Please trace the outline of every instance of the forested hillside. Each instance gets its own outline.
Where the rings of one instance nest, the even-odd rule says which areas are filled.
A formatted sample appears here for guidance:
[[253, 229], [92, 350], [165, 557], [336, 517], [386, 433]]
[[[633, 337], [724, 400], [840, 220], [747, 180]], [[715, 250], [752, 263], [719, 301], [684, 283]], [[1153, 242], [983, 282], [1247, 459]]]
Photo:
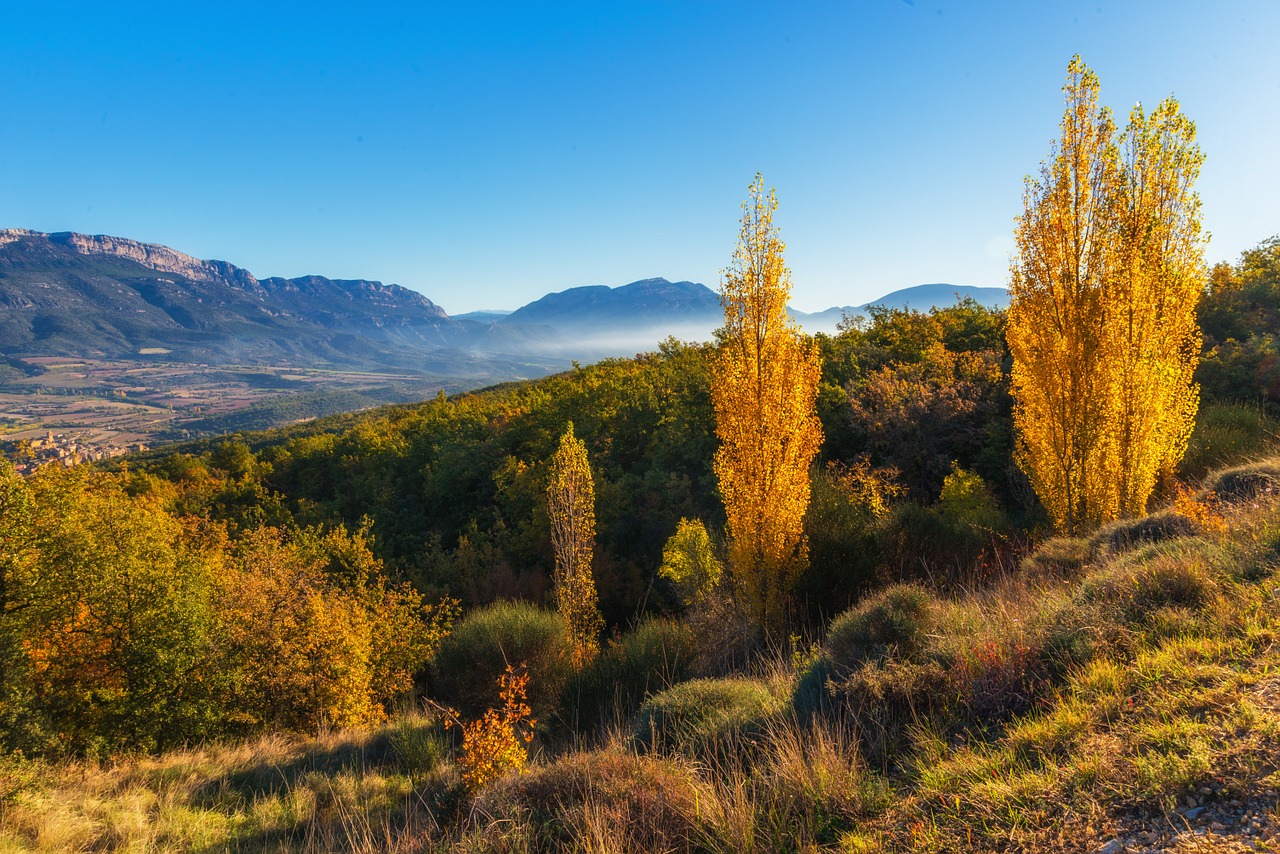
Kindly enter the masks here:
[[[656, 352], [579, 367], [555, 376], [83, 466], [0, 467], [0, 832], [40, 847], [79, 847], [99, 782], [74, 791], [69, 768], [163, 753], [192, 768], [161, 808], [172, 829], [121, 833], [150, 847], [189, 848], [206, 821], [210, 844], [337, 849], [572, 850], [583, 836], [623, 832], [601, 850], [953, 850], [959, 847], [1049, 849], [1106, 835], [1149, 841], [1156, 816], [1244, 822], [1258, 840], [1277, 836], [1256, 811], [1277, 801], [1273, 578], [1280, 551], [1274, 494], [1280, 487], [1274, 354], [1280, 330], [1280, 239], [1269, 240], [1204, 276], [1195, 204], [1158, 240], [1134, 175], [1154, 162], [1144, 140], [1163, 138], [1191, 177], [1147, 176], [1185, 194], [1199, 162], [1193, 132], [1169, 100], [1149, 120], [1137, 109], [1117, 145], [1094, 145], [1087, 157], [1129, 159], [1096, 172], [1106, 199], [1088, 226], [1107, 232], [1096, 257], [1045, 267], [1038, 254], [1087, 244], [1059, 239], [1057, 212], [1080, 188], [1047, 165], [1019, 223], [1020, 259], [1008, 311], [965, 300], [926, 312], [874, 306], [830, 335], [806, 336], [785, 314], [791, 282], [772, 217], [778, 200], [758, 175], [743, 206], [742, 233], [720, 290], [725, 323], [710, 344], [666, 340]], [[1065, 125], [1093, 115], [1097, 142], [1118, 133], [1095, 101], [1097, 78], [1073, 60]], [[248, 760], [183, 747], [255, 743]], [[159, 797], [148, 771], [131, 795], [140, 803]]]

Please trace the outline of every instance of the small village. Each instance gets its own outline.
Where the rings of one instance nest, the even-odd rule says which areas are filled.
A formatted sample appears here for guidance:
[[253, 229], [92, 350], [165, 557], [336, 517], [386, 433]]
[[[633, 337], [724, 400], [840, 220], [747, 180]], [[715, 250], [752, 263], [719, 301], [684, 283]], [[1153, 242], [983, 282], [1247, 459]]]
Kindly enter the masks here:
[[7, 443], [8, 447], [4, 449], [4, 456], [12, 461], [20, 474], [27, 475], [42, 465], [55, 463], [70, 467], [81, 463], [99, 461], [133, 452], [146, 451], [148, 447], [145, 443], [91, 445], [79, 434], [56, 434], [50, 430], [41, 438], [25, 439]]

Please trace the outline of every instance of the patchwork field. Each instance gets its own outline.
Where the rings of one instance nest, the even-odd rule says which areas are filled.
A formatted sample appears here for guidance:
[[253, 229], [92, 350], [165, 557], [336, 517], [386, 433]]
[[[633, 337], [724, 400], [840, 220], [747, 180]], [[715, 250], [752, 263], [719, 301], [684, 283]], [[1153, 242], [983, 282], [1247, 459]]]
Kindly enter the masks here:
[[424, 399], [442, 391], [458, 391], [467, 384], [456, 379], [401, 373], [351, 372], [283, 366], [216, 366], [167, 362], [86, 360], [51, 357], [9, 358], [0, 379], [0, 451], [11, 457], [32, 453], [31, 442], [50, 454], [74, 445], [88, 453], [110, 455], [137, 447], [246, 429], [261, 429], [384, 404]]

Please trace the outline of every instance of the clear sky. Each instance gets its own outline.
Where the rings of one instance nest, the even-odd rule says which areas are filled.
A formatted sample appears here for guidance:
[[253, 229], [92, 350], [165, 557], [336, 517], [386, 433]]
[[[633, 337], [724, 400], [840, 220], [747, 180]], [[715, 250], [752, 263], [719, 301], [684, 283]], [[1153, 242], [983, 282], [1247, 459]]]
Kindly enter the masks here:
[[660, 276], [715, 284], [733, 249], [741, 200], [756, 170], [779, 192], [779, 219], [794, 280], [793, 304], [805, 310], [860, 303], [897, 288], [928, 282], [1002, 286], [1023, 176], [1035, 170], [1057, 132], [1066, 62], [1077, 51], [1100, 75], [1103, 99], [1123, 117], [1137, 99], [1151, 105], [1173, 92], [1198, 126], [1207, 161], [1199, 183], [1212, 260], [1228, 260], [1280, 229], [1280, 2], [1100, 2], [900, 0], [549, 3], [453, 2], [445, 4], [8, 3], [0, 13], [0, 226], [120, 235], [238, 264], [259, 275], [379, 278], [420, 290], [451, 312], [516, 307], [552, 290]]

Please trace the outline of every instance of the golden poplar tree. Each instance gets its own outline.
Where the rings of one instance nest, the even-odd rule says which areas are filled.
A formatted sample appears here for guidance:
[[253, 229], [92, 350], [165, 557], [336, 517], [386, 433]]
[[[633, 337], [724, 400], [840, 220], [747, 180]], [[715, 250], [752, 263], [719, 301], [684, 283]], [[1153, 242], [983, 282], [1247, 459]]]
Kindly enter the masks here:
[[772, 629], [780, 621], [786, 594], [808, 558], [802, 523], [810, 498], [810, 467], [823, 438], [815, 407], [821, 360], [816, 343], [805, 341], [784, 311], [790, 294], [790, 274], [783, 261], [784, 246], [772, 222], [777, 203], [775, 191], [764, 194], [762, 177], [758, 174], [744, 203], [740, 237], [730, 266], [724, 271], [720, 297], [725, 315], [722, 344], [713, 365], [712, 399], [720, 445], [713, 463], [725, 509], [729, 562], [736, 588], [758, 625]]
[[1199, 197], [1192, 189], [1204, 158], [1195, 141], [1195, 126], [1180, 111], [1177, 101], [1168, 97], [1147, 117], [1140, 104], [1133, 109], [1122, 143], [1122, 159], [1116, 203], [1116, 275], [1109, 285], [1106, 356], [1114, 372], [1113, 411], [1119, 513], [1126, 516], [1145, 513], [1147, 501], [1160, 477], [1170, 475], [1185, 453], [1199, 403], [1198, 387], [1193, 380], [1202, 344], [1196, 313], [1206, 277]]
[[1074, 531], [1122, 516], [1142, 513], [1160, 475], [1171, 471], [1184, 453], [1199, 398], [1192, 379], [1200, 343], [1194, 315], [1202, 273], [1199, 201], [1191, 190], [1202, 158], [1194, 143], [1194, 128], [1169, 98], [1148, 119], [1138, 107], [1120, 139], [1109, 111], [1099, 104], [1099, 81], [1077, 56], [1069, 64], [1061, 133], [1037, 179], [1028, 178], [1015, 236], [1018, 253], [1011, 270], [1008, 340], [1013, 358], [1012, 384], [1018, 460], [1059, 529]]
[[591, 565], [593, 559], [595, 530], [594, 487], [585, 444], [575, 437], [570, 423], [552, 459], [547, 494], [551, 534], [555, 555], [555, 597], [558, 609], [567, 622], [573, 639], [575, 664], [582, 665], [599, 650], [599, 637], [603, 627]]

